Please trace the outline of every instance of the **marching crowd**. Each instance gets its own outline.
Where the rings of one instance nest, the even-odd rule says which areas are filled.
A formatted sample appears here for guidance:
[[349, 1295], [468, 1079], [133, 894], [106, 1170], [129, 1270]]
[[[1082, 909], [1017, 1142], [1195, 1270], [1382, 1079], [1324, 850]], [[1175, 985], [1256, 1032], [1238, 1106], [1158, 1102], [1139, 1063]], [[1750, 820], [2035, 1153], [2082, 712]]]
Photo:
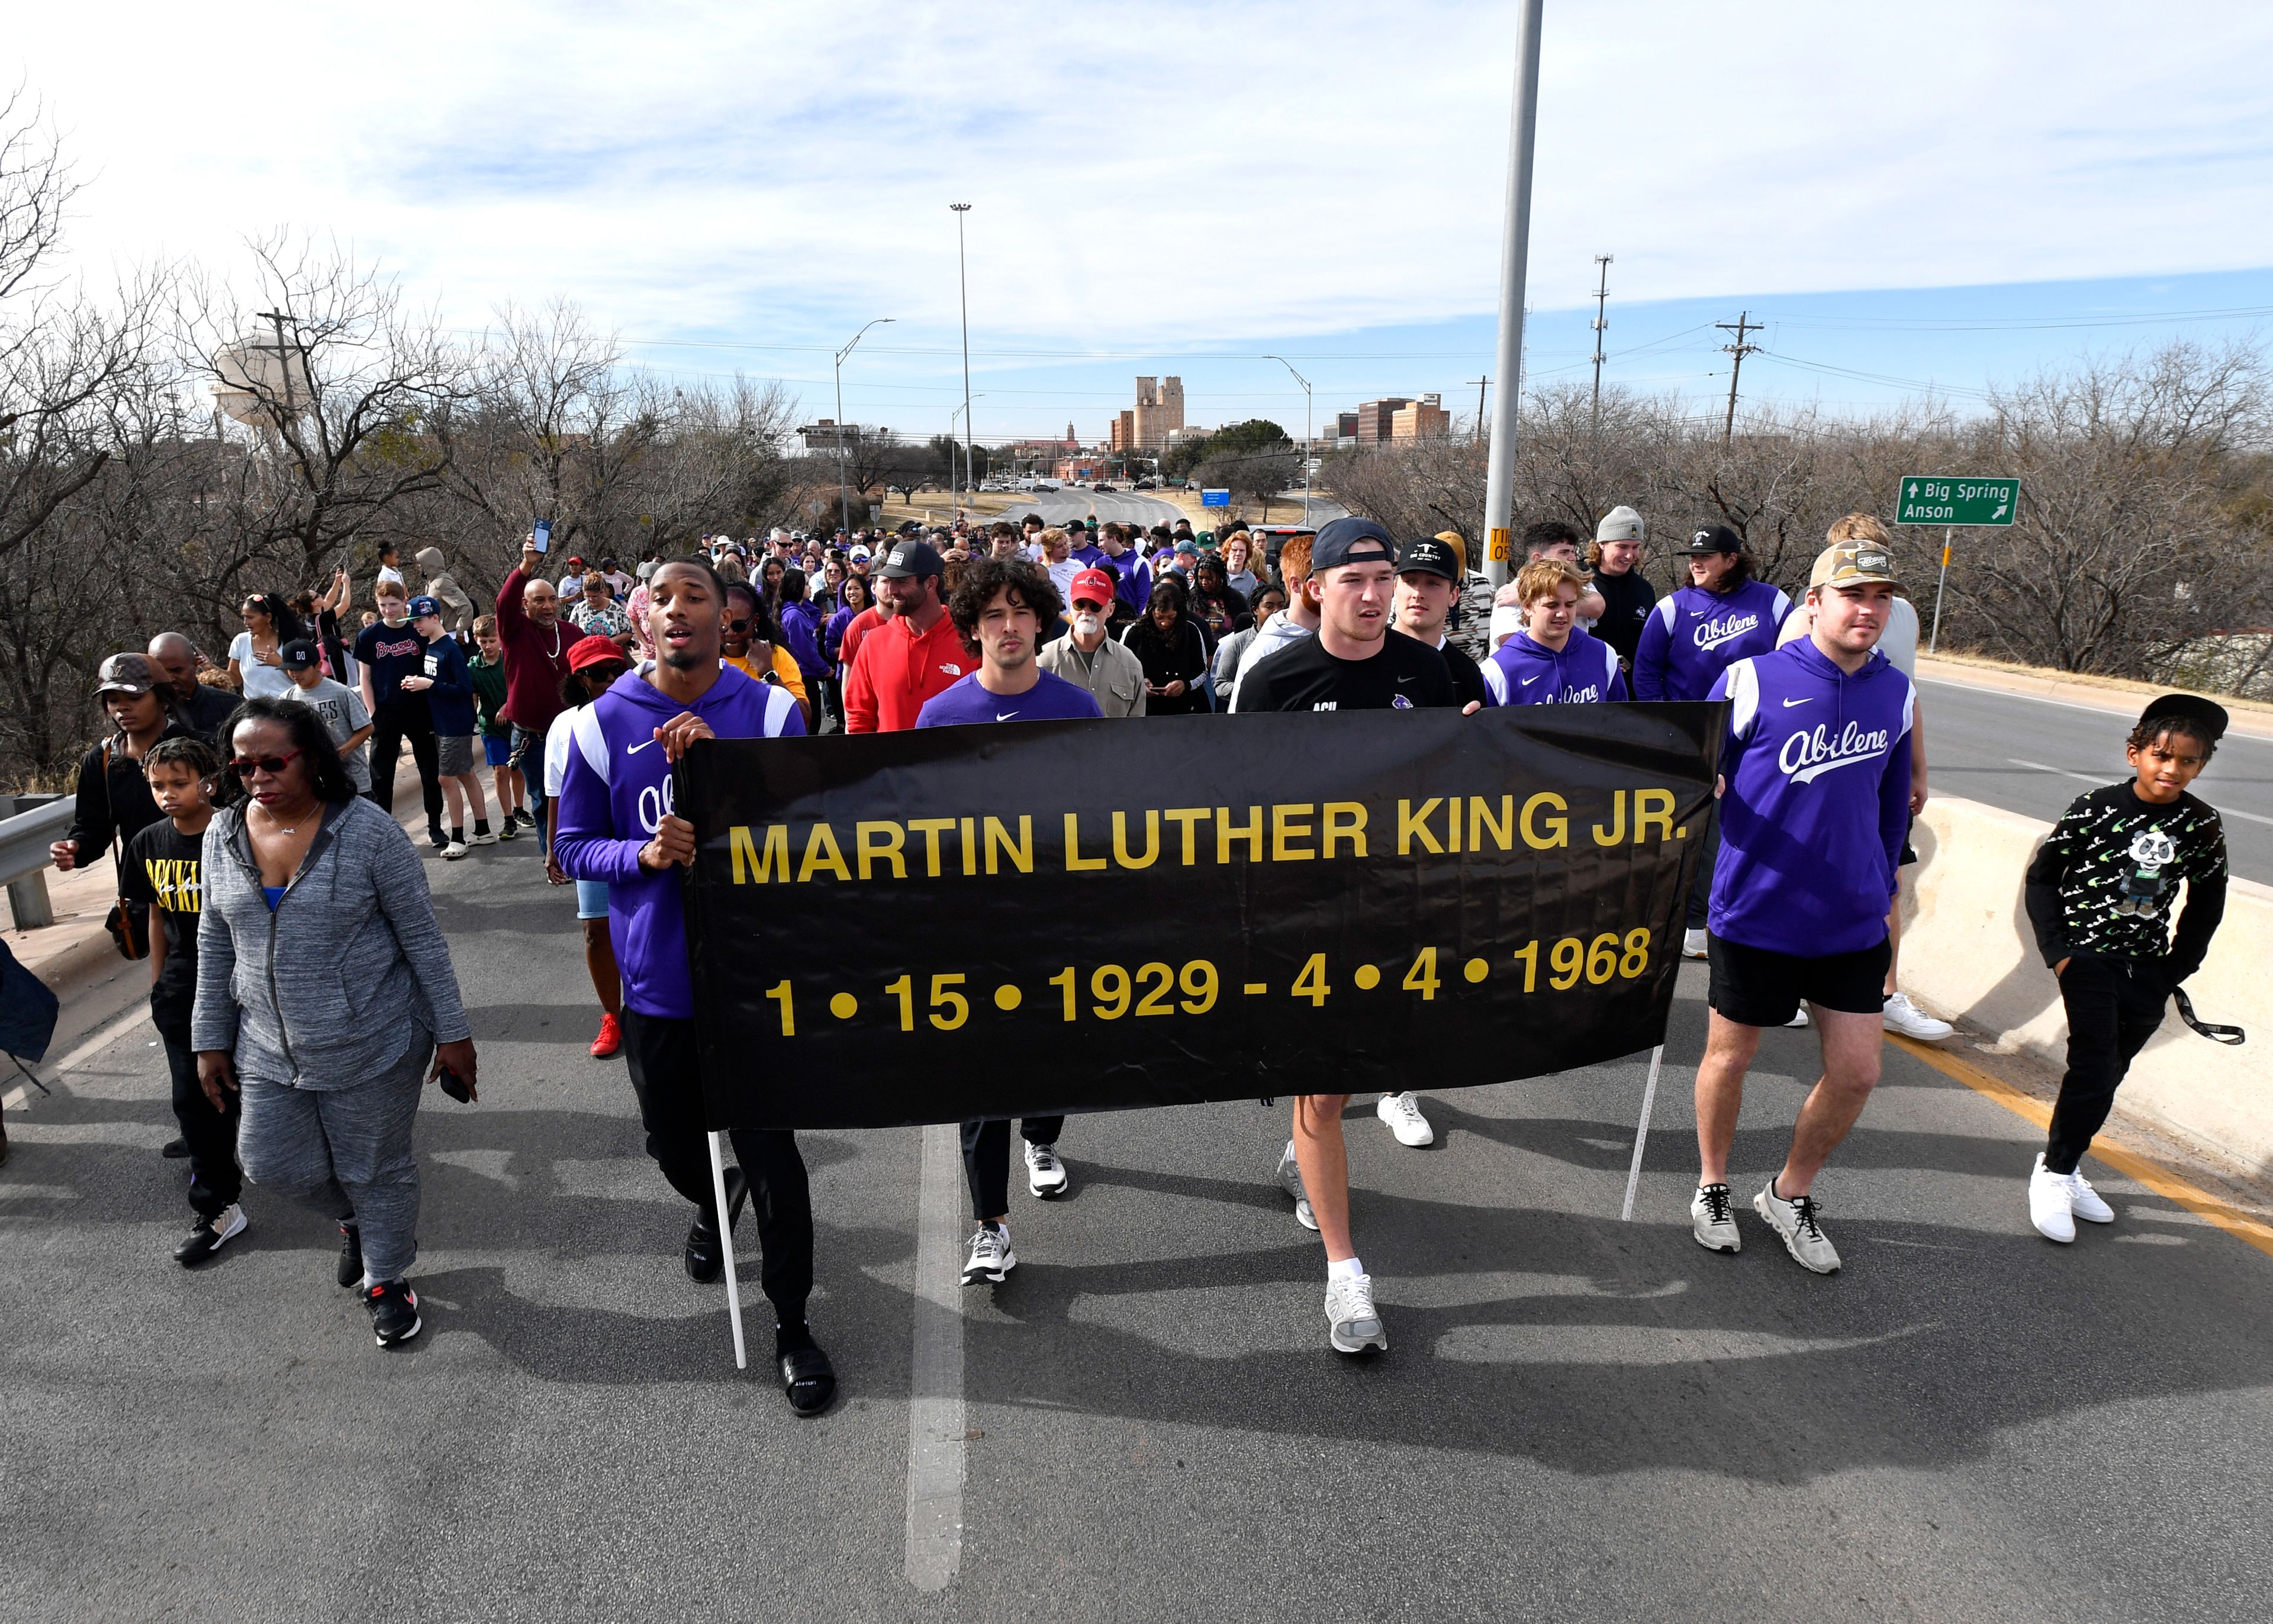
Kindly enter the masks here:
[[[1687, 907], [1684, 953], [1709, 962], [1709, 1040], [1696, 1084], [1699, 1163], [1692, 1232], [1720, 1253], [1742, 1246], [1729, 1161], [1746, 1074], [1767, 1027], [1813, 1025], [1823, 1062], [1782, 1160], [1749, 1203], [1799, 1264], [1819, 1273], [1840, 1267], [1812, 1192], [1876, 1084], [1884, 1030], [1931, 1041], [1951, 1033], [1897, 988], [1900, 872], [1927, 788], [1925, 733], [1912, 672], [1918, 628], [1882, 523], [1857, 513], [1832, 526], [1799, 600], [1757, 577], [1741, 536], [1707, 524], [1679, 548], [1688, 579], [1662, 598], [1640, 570], [1645, 520], [1619, 506], [1587, 537], [1556, 520], [1532, 525], [1512, 582], [1483, 592], [1457, 533], [1398, 539], [1372, 520], [1346, 517], [1283, 538], [1076, 521], [711, 541], [687, 557], [551, 561], [533, 535], [484, 613], [424, 549], [416, 588], [383, 550], [371, 610], [356, 613], [347, 574], [297, 596], [250, 595], [224, 663], [175, 632], [102, 662], [96, 691], [112, 730], [84, 759], [63, 869], [112, 854], [120, 884], [112, 934], [152, 969], [151, 1009], [170, 1066], [194, 1224], [174, 1255], [195, 1266], [244, 1231], [246, 1178], [310, 1204], [340, 1226], [339, 1283], [363, 1294], [380, 1345], [416, 1336], [415, 1112], [426, 1083], [476, 1098], [477, 1059], [422, 862], [392, 812], [399, 755], [409, 745], [433, 849], [449, 862], [505, 842], [536, 840], [548, 881], [572, 891], [600, 1017], [593, 1056], [624, 1055], [652, 1159], [692, 1209], [683, 1266], [698, 1283], [719, 1277], [727, 1245], [712, 1198], [677, 870], [694, 860], [695, 830], [670, 810], [670, 767], [695, 740], [1077, 718], [1713, 700], [1728, 703], [1718, 795]], [[2127, 1066], [2207, 948], [2223, 909], [2225, 863], [2217, 813], [2187, 791], [2225, 729], [2220, 707], [2178, 693], [2149, 704], [2127, 741], [2134, 779], [2079, 797], [2028, 871], [2029, 915], [2068, 1009], [2070, 1066], [2027, 1195], [2035, 1226], [2057, 1242], [2113, 1215], [2077, 1169]], [[836, 1377], [806, 1321], [814, 1239], [805, 1166], [791, 1132], [735, 1131], [727, 1225], [754, 1199], [780, 1379], [795, 1411], [826, 1409]], [[1389, 1345], [1350, 1225], [1342, 1095], [1298, 1097], [1276, 1178], [1325, 1247], [1328, 1340], [1345, 1354]], [[961, 1129], [973, 1222], [964, 1281], [1001, 1283], [1017, 1264], [1009, 1234], [1010, 1123], [974, 1120]], [[1061, 1118], [1018, 1124], [1028, 1191], [1046, 1200], [1069, 1188]], [[1418, 1098], [1398, 1093], [1375, 1109], [1401, 1144], [1434, 1139]]]

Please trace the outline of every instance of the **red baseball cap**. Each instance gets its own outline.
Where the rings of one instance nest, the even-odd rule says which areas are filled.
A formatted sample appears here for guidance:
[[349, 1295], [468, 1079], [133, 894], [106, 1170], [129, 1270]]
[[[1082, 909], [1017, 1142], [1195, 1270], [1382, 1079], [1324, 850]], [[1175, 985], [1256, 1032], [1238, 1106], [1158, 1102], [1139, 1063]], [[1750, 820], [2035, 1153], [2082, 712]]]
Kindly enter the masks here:
[[1105, 571], [1092, 567], [1080, 572], [1073, 579], [1068, 590], [1070, 602], [1082, 602], [1085, 594], [1100, 607], [1109, 606], [1114, 598], [1116, 587], [1114, 578]]
[[614, 640], [603, 635], [586, 635], [570, 647], [566, 660], [567, 668], [573, 671], [582, 671], [596, 666], [609, 663], [629, 664], [629, 658]]

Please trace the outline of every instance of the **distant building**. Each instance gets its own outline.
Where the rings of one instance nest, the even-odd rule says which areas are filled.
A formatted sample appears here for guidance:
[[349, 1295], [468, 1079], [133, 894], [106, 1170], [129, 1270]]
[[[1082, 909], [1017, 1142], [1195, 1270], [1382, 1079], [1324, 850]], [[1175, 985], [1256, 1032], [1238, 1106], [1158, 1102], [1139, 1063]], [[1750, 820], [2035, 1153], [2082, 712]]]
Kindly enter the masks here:
[[1392, 437], [1393, 418], [1396, 412], [1414, 403], [1409, 397], [1387, 397], [1362, 403], [1356, 413], [1355, 438], [1362, 444], [1387, 443]]
[[1110, 453], [1157, 453], [1170, 443], [1169, 438], [1185, 428], [1183, 388], [1180, 377], [1139, 377], [1136, 379], [1136, 399], [1134, 408], [1119, 413], [1109, 428], [1107, 445]]
[[1109, 452], [1114, 454], [1125, 453], [1136, 448], [1136, 411], [1123, 409], [1114, 420], [1109, 428], [1107, 441]]
[[1054, 466], [1054, 474], [1056, 480], [1062, 483], [1092, 483], [1105, 476], [1104, 457], [1092, 453], [1076, 454], [1061, 458]]
[[1441, 396], [1431, 393], [1422, 395], [1415, 401], [1395, 411], [1392, 416], [1390, 439], [1399, 442], [1446, 437], [1451, 430], [1451, 415], [1441, 406]]

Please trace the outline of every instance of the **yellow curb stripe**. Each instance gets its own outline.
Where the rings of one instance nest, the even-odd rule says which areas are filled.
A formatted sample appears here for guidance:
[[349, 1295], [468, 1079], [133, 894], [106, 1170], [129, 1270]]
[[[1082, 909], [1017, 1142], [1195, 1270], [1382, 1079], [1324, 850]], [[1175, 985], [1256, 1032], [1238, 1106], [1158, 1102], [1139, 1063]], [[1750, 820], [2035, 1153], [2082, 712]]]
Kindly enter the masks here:
[[[2173, 1173], [2131, 1152], [2096, 1140], [2089, 1154], [2120, 1173], [2202, 1217], [2268, 1255], [2273, 1257], [2273, 1228], [2242, 1212]], [[1928, 1044], [1890, 1033], [1887, 1040], [2041, 1128], [2050, 1126], [2051, 1108], [1962, 1059]]]

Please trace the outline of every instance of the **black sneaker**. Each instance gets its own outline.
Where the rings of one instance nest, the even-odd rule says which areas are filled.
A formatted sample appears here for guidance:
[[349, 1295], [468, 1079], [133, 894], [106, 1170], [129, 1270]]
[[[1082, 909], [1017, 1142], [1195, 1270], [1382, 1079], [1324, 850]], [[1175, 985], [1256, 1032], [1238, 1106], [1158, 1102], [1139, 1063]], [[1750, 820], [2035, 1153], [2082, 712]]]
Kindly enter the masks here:
[[228, 1241], [245, 1231], [247, 1222], [240, 1206], [234, 1203], [210, 1219], [200, 1216], [188, 1236], [176, 1248], [173, 1254], [176, 1261], [187, 1268], [193, 1267], [211, 1257]]
[[[685, 1269], [691, 1279], [705, 1284], [718, 1280], [724, 1269], [724, 1243], [716, 1228], [715, 1210], [711, 1201], [701, 1203], [687, 1234], [684, 1254]], [[730, 1221], [737, 1223], [748, 1192], [746, 1179], [739, 1167], [727, 1168], [725, 1178]]]
[[162, 1146], [161, 1155], [167, 1159], [186, 1159], [191, 1156], [191, 1150], [185, 1138], [177, 1136]]
[[364, 1269], [358, 1228], [351, 1224], [341, 1224], [342, 1246], [339, 1255], [336, 1276], [338, 1283], [342, 1288], [355, 1288], [360, 1284], [364, 1276]]
[[370, 1311], [377, 1344], [382, 1348], [416, 1337], [423, 1328], [415, 1291], [403, 1281], [399, 1280], [372, 1286], [366, 1294], [366, 1304]]

